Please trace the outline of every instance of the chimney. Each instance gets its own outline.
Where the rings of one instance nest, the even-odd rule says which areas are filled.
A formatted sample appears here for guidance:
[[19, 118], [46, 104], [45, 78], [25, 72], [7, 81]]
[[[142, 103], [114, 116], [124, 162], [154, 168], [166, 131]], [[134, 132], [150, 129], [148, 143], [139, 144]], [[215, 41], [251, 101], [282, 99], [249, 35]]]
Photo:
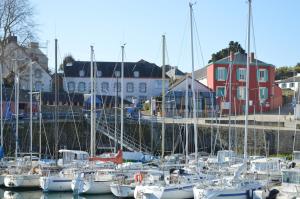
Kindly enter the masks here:
[[39, 43], [37, 42], [30, 42], [29, 44], [29, 48], [35, 49], [39, 48]]
[[11, 36], [9, 36], [6, 38], [7, 44], [13, 42], [17, 43], [17, 36], [9, 35]]
[[250, 57], [250, 63], [254, 63], [254, 52], [251, 52]]
[[231, 63], [234, 59], [234, 54], [231, 50], [230, 52], [229, 61], [231, 61]]

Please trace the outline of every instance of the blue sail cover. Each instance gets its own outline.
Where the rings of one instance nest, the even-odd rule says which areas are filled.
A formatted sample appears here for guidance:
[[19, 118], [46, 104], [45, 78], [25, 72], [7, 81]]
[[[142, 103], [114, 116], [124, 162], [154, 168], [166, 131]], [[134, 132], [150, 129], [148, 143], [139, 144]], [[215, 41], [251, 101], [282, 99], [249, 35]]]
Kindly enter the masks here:
[[4, 148], [2, 147], [0, 147], [0, 159], [4, 158]]

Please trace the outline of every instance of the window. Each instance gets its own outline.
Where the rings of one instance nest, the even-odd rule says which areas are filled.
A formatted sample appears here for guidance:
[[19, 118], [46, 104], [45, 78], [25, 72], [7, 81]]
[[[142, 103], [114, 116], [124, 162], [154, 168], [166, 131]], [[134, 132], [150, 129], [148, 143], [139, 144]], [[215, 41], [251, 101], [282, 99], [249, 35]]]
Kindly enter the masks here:
[[260, 87], [259, 90], [259, 99], [262, 100], [266, 100], [268, 97], [268, 88], [264, 87]]
[[146, 83], [140, 83], [139, 86], [139, 92], [144, 93], [146, 93]]
[[42, 76], [42, 71], [40, 69], [36, 69], [35, 72], [34, 76], [37, 78], [41, 78]]
[[35, 84], [35, 91], [42, 91], [43, 89], [43, 83], [40, 81], [36, 81]]
[[244, 68], [240, 68], [238, 69], [237, 70], [237, 80], [242, 81], [246, 81], [246, 69]]
[[120, 77], [120, 71], [116, 71], [114, 72], [115, 76], [116, 77]]
[[222, 97], [225, 96], [225, 87], [223, 86], [218, 86], [216, 89], [216, 94], [218, 97]]
[[118, 83], [114, 83], [114, 92], [121, 92], [121, 84], [119, 81]]
[[160, 80], [155, 80], [155, 88], [157, 89], [161, 89], [162, 87], [162, 81]]
[[96, 75], [97, 77], [101, 77], [102, 75], [102, 71], [101, 70], [97, 70]]
[[82, 77], [84, 77], [85, 73], [85, 71], [84, 70], [80, 70], [79, 72], [79, 76]]
[[245, 100], [246, 98], [246, 87], [242, 86], [239, 86], [237, 89], [237, 98], [240, 100]]
[[134, 77], [137, 77], [135, 78], [139, 77], [139, 71], [134, 71]]
[[103, 93], [107, 93], [109, 90], [109, 83], [107, 82], [102, 82], [101, 85], [101, 90]]
[[130, 83], [127, 83], [127, 92], [132, 93], [130, 92], [134, 92], [134, 84], [132, 82], [128, 82]]
[[286, 88], [286, 83], [282, 83], [281, 86], [281, 88]]
[[78, 91], [80, 92], [84, 92], [85, 90], [85, 83], [83, 82], [79, 82], [78, 87]]
[[259, 82], [264, 82], [268, 81], [268, 71], [265, 69], [261, 69], [257, 70], [257, 78]]
[[290, 83], [290, 88], [293, 88], [294, 87], [294, 83]]
[[74, 92], [75, 88], [75, 83], [73, 82], [68, 82], [68, 91], [70, 92]]
[[227, 69], [224, 67], [217, 67], [215, 70], [215, 76], [216, 80], [221, 81], [225, 81], [227, 77]]

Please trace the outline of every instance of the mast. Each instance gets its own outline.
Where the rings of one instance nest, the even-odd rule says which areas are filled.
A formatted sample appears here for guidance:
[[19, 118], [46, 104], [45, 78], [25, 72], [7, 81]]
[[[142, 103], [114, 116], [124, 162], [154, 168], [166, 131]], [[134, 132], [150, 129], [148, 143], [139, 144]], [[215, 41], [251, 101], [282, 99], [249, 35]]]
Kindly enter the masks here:
[[55, 39], [55, 107], [54, 120], [55, 127], [54, 131], [55, 141], [55, 156], [56, 162], [58, 159], [58, 124], [57, 120], [58, 120], [57, 116], [58, 108], [58, 88], [57, 67], [57, 39]]
[[228, 145], [229, 145], [228, 150], [231, 150], [232, 145], [231, 124], [231, 114], [232, 110], [231, 112], [232, 106], [232, 74], [233, 60], [233, 56], [234, 56], [233, 52], [230, 51], [229, 54], [229, 71], [230, 69], [229, 74], [229, 119], [228, 117], [229, 121], [229, 133], [228, 131], [229, 136], [229, 140]]
[[186, 82], [185, 86], [186, 90], [185, 95], [185, 121], [186, 119], [185, 126], [185, 133], [186, 137], [185, 139], [185, 143], [186, 159], [185, 157], [186, 161], [186, 164], [188, 164], [188, 153], [189, 155], [188, 148], [189, 137], [188, 120], [188, 96], [189, 92], [188, 83], [188, 79], [189, 79], [187, 75], [186, 77]]
[[[115, 107], [114, 118], [115, 116], [114, 123], [115, 121], [114, 129], [115, 127], [114, 132], [114, 153], [116, 153], [117, 147], [117, 116], [118, 100], [118, 87], [117, 87], [116, 91], [115, 102]], [[115, 76], [117, 85], [118, 86], [118, 77], [115, 72]]]
[[93, 46], [90, 46], [91, 51], [90, 54], [91, 63], [90, 64], [90, 72], [91, 90], [91, 94], [90, 98], [91, 100], [90, 104], [91, 114], [91, 126], [90, 145], [90, 153], [91, 157], [94, 157], [95, 155], [95, 141], [94, 137], [95, 133], [95, 126], [94, 121], [95, 113], [94, 115], [95, 110], [94, 103], [94, 94], [95, 90], [94, 85], [94, 51]]
[[162, 109], [161, 113], [162, 121], [162, 149], [161, 147], [162, 152], [161, 154], [162, 158], [164, 157], [165, 147], [165, 35], [162, 35]]
[[[121, 72], [121, 150], [123, 150], [123, 137], [124, 131], [123, 133], [124, 129], [124, 50], [125, 44], [121, 46], [122, 54]], [[117, 85], [117, 90], [118, 88], [118, 83]]]
[[142, 149], [142, 144], [141, 141], [142, 143], [141, 136], [142, 138], [141, 129], [141, 112], [139, 109], [138, 116], [139, 130], [139, 149], [141, 153]]
[[0, 137], [1, 141], [1, 146], [3, 150], [3, 127], [4, 129], [3, 124], [3, 90], [2, 92], [3, 88], [3, 70], [2, 63], [0, 63], [0, 122], [1, 128], [0, 126], [1, 130], [0, 128], [1, 134], [0, 132], [1, 138]]
[[197, 161], [198, 155], [198, 132], [197, 128], [196, 111], [196, 104], [195, 91], [195, 87], [194, 66], [194, 55], [193, 38], [193, 4], [191, 3], [189, 3], [190, 9], [190, 22], [191, 32], [190, 30], [191, 38], [191, 50], [192, 68], [192, 82], [191, 87], [192, 87], [193, 105], [193, 117], [194, 129], [194, 133], [195, 151], [195, 158]]
[[17, 65], [17, 60], [15, 60], [15, 120], [16, 118], [15, 125], [16, 138], [15, 143], [15, 160], [17, 160], [18, 150], [18, 129], [19, 117], [18, 119], [19, 113], [19, 71]]
[[30, 76], [29, 74], [30, 80], [29, 84], [30, 88], [30, 146], [29, 150], [30, 154], [30, 160], [32, 165], [32, 138], [33, 140], [32, 133], [32, 101], [33, 103], [32, 97], [33, 93], [31, 92], [33, 92], [32, 85], [33, 82], [32, 77], [32, 70], [33, 62], [31, 62], [30, 65]]
[[42, 137], [41, 139], [42, 135], [42, 112], [41, 105], [42, 101], [41, 90], [39, 93], [39, 159], [41, 159], [42, 147]]
[[246, 160], [248, 155], [247, 154], [247, 148], [248, 126], [248, 121], [249, 103], [249, 87], [250, 69], [250, 33], [251, 15], [251, 1], [253, 0], [248, 0], [249, 5], [248, 12], [248, 35], [247, 40], [248, 38], [247, 44], [248, 42], [247, 51], [247, 60], [246, 85], [246, 89], [245, 87], [246, 92], [245, 109], [245, 127], [244, 144], [244, 160]]

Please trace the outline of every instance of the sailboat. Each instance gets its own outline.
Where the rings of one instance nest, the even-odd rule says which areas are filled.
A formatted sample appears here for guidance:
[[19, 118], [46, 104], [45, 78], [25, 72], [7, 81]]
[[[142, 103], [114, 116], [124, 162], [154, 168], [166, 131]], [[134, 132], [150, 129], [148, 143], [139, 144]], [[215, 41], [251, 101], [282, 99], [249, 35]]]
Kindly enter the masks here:
[[[250, 197], [254, 198], [255, 191], [264, 188], [264, 184], [259, 181], [255, 180], [250, 180], [243, 177], [242, 174], [246, 173], [247, 169], [248, 159], [247, 148], [248, 126], [249, 89], [246, 89], [245, 112], [245, 123], [244, 146], [244, 160], [242, 164], [236, 169], [233, 176], [227, 177], [223, 177], [216, 181], [214, 181], [209, 184], [203, 184], [199, 183], [193, 190], [195, 199], [208, 199], [229, 198], [246, 199]], [[248, 20], [248, 56], [250, 55], [250, 34], [251, 12], [251, 1], [253, 0], [248, 0], [249, 5]], [[247, 57], [247, 67], [246, 84], [246, 88], [249, 88], [250, 59]]]
[[[183, 169], [171, 169], [168, 175], [165, 176], [160, 183], [152, 184], [140, 185], [136, 187], [134, 194], [134, 198], [145, 199], [174, 199], [193, 198], [193, 188], [198, 181], [206, 179], [210, 176], [200, 174], [188, 168]], [[194, 80], [194, 69], [193, 46], [193, 42], [192, 13], [192, 8], [193, 4], [190, 3], [191, 31], [191, 38], [192, 60], [192, 77], [193, 107], [194, 130], [195, 140], [195, 159], [197, 164], [198, 158], [198, 147], [197, 142], [198, 134], [197, 136], [196, 114], [196, 110]], [[163, 34], [163, 65], [163, 69], [165, 66], [165, 37]], [[162, 154], [164, 154], [164, 127], [162, 130]], [[164, 105], [165, 101], [164, 100], [164, 86], [162, 91], [163, 99], [162, 104]], [[165, 75], [163, 72], [163, 82]], [[164, 114], [164, 108], [163, 111]]]
[[[32, 82], [32, 69], [34, 62], [30, 62], [29, 65], [30, 69], [30, 73], [29, 77], [30, 77], [29, 83], [30, 89], [30, 147], [29, 151], [30, 155], [30, 160], [25, 162], [21, 161], [21, 162], [18, 161], [17, 157], [18, 153], [17, 152], [18, 144], [16, 140], [16, 168], [11, 170], [11, 174], [5, 176], [4, 181], [4, 185], [7, 187], [13, 188], [28, 187], [38, 187], [40, 186], [39, 179], [41, 176], [41, 170], [38, 165], [33, 165], [32, 144], [32, 97], [33, 93]], [[15, 88], [17, 92], [15, 93], [17, 93], [15, 101], [17, 106], [16, 107], [16, 121], [18, 121], [18, 91], [19, 85], [18, 72], [16, 72], [16, 82]], [[17, 125], [16, 129], [19, 127]], [[15, 124], [18, 125], [18, 122]]]

